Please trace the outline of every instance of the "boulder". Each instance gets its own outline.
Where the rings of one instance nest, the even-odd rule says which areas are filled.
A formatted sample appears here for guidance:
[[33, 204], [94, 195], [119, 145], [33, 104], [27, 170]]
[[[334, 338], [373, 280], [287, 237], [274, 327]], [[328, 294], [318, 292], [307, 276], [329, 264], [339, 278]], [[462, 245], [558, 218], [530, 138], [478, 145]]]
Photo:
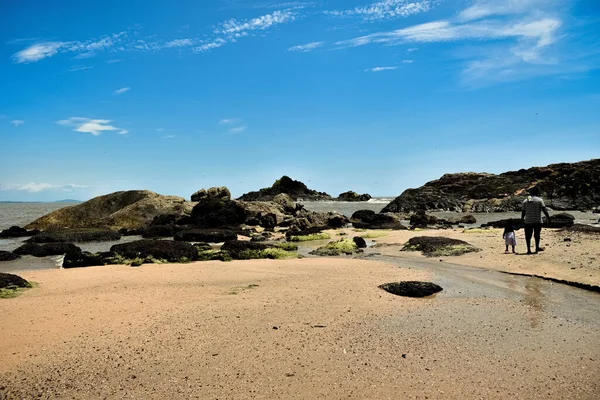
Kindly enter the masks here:
[[237, 239], [237, 235], [234, 231], [221, 229], [190, 229], [188, 230], [181, 231], [175, 234], [174, 240], [179, 241], [193, 242], [197, 242], [218, 243], [235, 240]]
[[12, 261], [19, 258], [21, 257], [19, 255], [12, 252], [6, 251], [0, 251], [0, 262], [3, 261]]
[[411, 214], [410, 220], [410, 224], [413, 226], [424, 226], [433, 225], [437, 223], [438, 223], [438, 221], [437, 217], [430, 215], [426, 214], [424, 210], [419, 210], [412, 215]]
[[350, 219], [353, 223], [356, 222], [360, 222], [365, 223], [373, 221], [376, 215], [375, 211], [369, 210], [358, 210], [353, 213]]
[[59, 255], [73, 253], [80, 253], [81, 249], [73, 244], [71, 243], [50, 243], [44, 244], [30, 243], [26, 243], [13, 251], [13, 253], [20, 255], [31, 255], [37, 257], [43, 257], [55, 255]]
[[246, 210], [241, 203], [233, 200], [226, 201], [211, 199], [200, 202], [192, 209], [191, 218], [194, 224], [201, 228], [221, 228], [238, 226], [245, 223], [248, 217], [249, 217]]
[[12, 238], [32, 236], [37, 234], [41, 231], [37, 230], [29, 230], [17, 226], [13, 226], [0, 232], [0, 238]]
[[189, 243], [163, 240], [141, 240], [132, 242], [113, 245], [110, 249], [110, 253], [129, 259], [141, 259], [152, 258], [169, 262], [186, 262], [195, 260], [198, 256], [198, 250]]
[[192, 202], [199, 202], [207, 200], [215, 200], [226, 201], [231, 200], [231, 193], [227, 187], [221, 186], [223, 187], [214, 187], [207, 189], [202, 189], [192, 194], [191, 199]]
[[400, 217], [391, 213], [381, 213], [367, 212], [371, 210], [359, 210], [353, 214], [351, 220], [354, 227], [361, 229], [384, 229], [403, 230], [407, 229], [401, 222]]
[[101, 266], [105, 265], [105, 264], [101, 255], [95, 254], [88, 252], [70, 252], [66, 254], [62, 264], [63, 268], [73, 268], [95, 266]]
[[475, 217], [473, 215], [469, 214], [462, 217], [458, 220], [458, 223], [463, 224], [473, 224], [477, 223], [477, 221]]
[[369, 200], [372, 198], [371, 195], [367, 194], [359, 194], [353, 191], [346, 191], [348, 192], [341, 193], [335, 200], [339, 201], [350, 202], [364, 202]]
[[130, 230], [144, 228], [159, 214], [175, 214], [183, 216], [191, 212], [193, 204], [186, 202], [183, 198], [175, 196], [165, 196], [146, 190], [133, 190], [113, 193], [97, 197], [83, 203], [59, 209], [36, 220], [24, 227], [28, 229], [38, 229], [42, 230], [72, 228], [109, 228], [117, 231], [123, 228]]
[[121, 234], [118, 232], [112, 230], [99, 228], [81, 228], [77, 229], [66, 229], [45, 231], [28, 239], [26, 242], [31, 243], [61, 243], [82, 242], [113, 241], [120, 240]]
[[600, 158], [574, 163], [562, 163], [507, 172], [497, 175], [493, 174], [469, 172], [443, 175], [440, 179], [428, 182], [419, 188], [406, 190], [383, 209], [384, 212], [405, 212], [416, 211], [420, 209], [446, 211], [481, 212], [520, 211], [522, 202], [526, 197], [528, 189], [535, 187], [539, 189], [547, 205], [554, 210], [589, 210], [600, 203]]
[[573, 224], [572, 226], [566, 227], [560, 230], [566, 232], [582, 233], [595, 234], [600, 234], [600, 227], [598, 226], [587, 225], [579, 224]]
[[238, 200], [249, 201], [271, 201], [279, 194], [284, 193], [290, 196], [293, 201], [298, 201], [298, 199], [314, 201], [319, 200], [332, 200], [331, 196], [326, 193], [309, 189], [304, 183], [292, 179], [287, 176], [283, 176], [270, 187], [261, 189], [258, 191], [250, 192], [241, 196]]
[[32, 286], [28, 281], [17, 275], [6, 273], [0, 273], [0, 289], [23, 288], [28, 288]]
[[247, 259], [253, 259], [260, 258], [260, 251], [267, 249], [269, 246], [263, 243], [248, 241], [231, 240], [224, 243], [221, 247], [221, 251], [227, 251], [231, 256], [234, 259], [242, 260]]
[[400, 251], [421, 251], [423, 255], [428, 257], [451, 256], [456, 256], [471, 252], [477, 252], [481, 250], [464, 241], [457, 239], [442, 237], [436, 237], [421, 236], [411, 238]]
[[179, 232], [183, 230], [184, 228], [178, 225], [171, 224], [169, 225], [151, 225], [147, 228], [142, 231], [142, 238], [162, 238], [173, 237]]
[[344, 238], [337, 241], [333, 241], [328, 243], [328, 244], [310, 252], [309, 254], [321, 256], [329, 256], [350, 255], [357, 253], [362, 252], [354, 241], [347, 238]]
[[570, 214], [564, 212], [552, 215], [551, 216], [550, 221], [544, 218], [544, 227], [553, 228], [563, 228], [571, 226], [574, 224], [575, 217], [571, 214]]
[[365, 239], [361, 237], [356, 236], [352, 238], [354, 242], [360, 250], [360, 248], [366, 248], [367, 246]]
[[296, 205], [293, 200], [288, 194], [284, 193], [280, 193], [273, 197], [273, 203], [274, 203], [280, 206], [286, 214], [290, 214], [294, 213], [297, 209]]
[[389, 293], [400, 296], [413, 297], [423, 297], [430, 296], [443, 290], [443, 288], [435, 284], [430, 282], [408, 281], [404, 281], [400, 282], [393, 282], [380, 285], [379, 287]]

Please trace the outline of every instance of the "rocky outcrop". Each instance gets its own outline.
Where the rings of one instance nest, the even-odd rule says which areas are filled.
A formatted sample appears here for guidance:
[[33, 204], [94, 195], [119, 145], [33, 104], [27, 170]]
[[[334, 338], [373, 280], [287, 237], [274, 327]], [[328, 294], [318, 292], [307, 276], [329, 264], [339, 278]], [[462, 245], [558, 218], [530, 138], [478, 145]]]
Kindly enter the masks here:
[[33, 230], [29, 231], [26, 229], [17, 226], [13, 226], [0, 232], [0, 238], [12, 238], [32, 236], [37, 234], [41, 231], [37, 230]]
[[436, 237], [420, 236], [411, 238], [403, 247], [401, 251], [421, 251], [423, 255], [428, 257], [451, 256], [456, 256], [471, 252], [477, 252], [481, 250], [464, 241], [457, 239], [442, 237]]
[[0, 289], [17, 288], [28, 288], [32, 286], [28, 281], [17, 275], [6, 273], [0, 273]]
[[[546, 228], [562, 228], [569, 227], [573, 225], [575, 219], [573, 215], [566, 213], [560, 213], [552, 215], [549, 222], [544, 216], [542, 226]], [[513, 226], [515, 229], [519, 229], [523, 228], [523, 224], [520, 218], [513, 218], [511, 219], [503, 219], [489, 222], [481, 225], [482, 228], [490, 227], [497, 228], [503, 228], [509, 225]]]
[[16, 259], [20, 258], [20, 256], [12, 252], [6, 251], [0, 251], [0, 261], [12, 261]]
[[343, 193], [342, 193], [335, 199], [336, 201], [353, 202], [362, 202], [370, 200], [372, 196], [368, 194], [359, 194], [353, 191], [348, 191]]
[[364, 229], [382, 229], [405, 230], [407, 228], [401, 224], [401, 217], [397, 215], [389, 213], [376, 213], [371, 210], [358, 210], [351, 216], [350, 220], [355, 228]]
[[149, 224], [155, 216], [166, 213], [183, 216], [190, 213], [193, 205], [181, 197], [161, 195], [147, 190], [133, 190], [113, 193], [97, 197], [80, 204], [60, 209], [40, 218], [29, 224], [24, 228], [45, 230], [52, 229], [101, 227], [116, 230], [124, 228], [128, 230], [143, 228]]
[[152, 258], [158, 260], [170, 262], [183, 262], [195, 260], [198, 256], [198, 251], [195, 247], [188, 243], [183, 242], [160, 240], [141, 240], [132, 242], [114, 245], [110, 248], [110, 252], [116, 255], [129, 259], [143, 259]]
[[121, 233], [107, 229], [97, 228], [83, 228], [81, 229], [74, 229], [54, 230], [46, 231], [31, 237], [25, 242], [32, 243], [62, 243], [81, 242], [114, 241], [121, 239]]
[[177, 241], [198, 242], [215, 243], [219, 243], [238, 239], [237, 238], [237, 234], [233, 231], [221, 229], [191, 229], [189, 230], [185, 230], [177, 233], [174, 238]]
[[207, 189], [202, 189], [192, 194], [191, 199], [192, 202], [198, 202], [206, 200], [219, 200], [224, 201], [231, 200], [231, 194], [228, 188], [224, 186], [220, 187], [214, 187]]
[[81, 249], [73, 244], [71, 243], [52, 243], [42, 244], [30, 243], [26, 243], [13, 251], [13, 253], [20, 255], [31, 255], [35, 257], [43, 257], [55, 255], [59, 255], [71, 253], [80, 253]]
[[279, 194], [284, 193], [290, 196], [293, 201], [298, 201], [298, 199], [314, 201], [319, 200], [330, 200], [333, 198], [326, 193], [309, 189], [304, 183], [294, 180], [287, 176], [283, 176], [270, 187], [247, 193], [241, 196], [238, 200], [249, 201], [270, 201]]
[[528, 189], [535, 186], [540, 189], [547, 205], [556, 210], [566, 210], [570, 209], [589, 210], [600, 205], [600, 159], [571, 163], [552, 164], [545, 167], [536, 167], [503, 173], [499, 175], [484, 173], [460, 173], [443, 175], [440, 179], [429, 182], [417, 189], [408, 189], [384, 208], [381, 212], [409, 212], [421, 209], [443, 211], [482, 212], [519, 211]]

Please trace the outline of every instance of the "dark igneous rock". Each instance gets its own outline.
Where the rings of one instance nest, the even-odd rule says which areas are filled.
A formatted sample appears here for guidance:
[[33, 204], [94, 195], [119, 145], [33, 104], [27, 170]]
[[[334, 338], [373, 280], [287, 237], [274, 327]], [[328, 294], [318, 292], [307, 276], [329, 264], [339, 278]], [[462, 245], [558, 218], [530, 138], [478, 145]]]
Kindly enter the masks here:
[[140, 240], [132, 242], [113, 245], [110, 249], [111, 253], [119, 255], [128, 259], [147, 258], [152, 258], [174, 262], [192, 261], [196, 259], [198, 255], [198, 251], [195, 247], [188, 243], [175, 241], [163, 240]]
[[310, 189], [302, 182], [294, 180], [287, 176], [283, 176], [270, 187], [247, 193], [241, 196], [238, 200], [249, 201], [272, 201], [274, 197], [282, 193], [289, 195], [292, 200], [297, 201], [298, 199], [314, 201], [317, 200], [332, 200], [331, 196], [326, 193], [317, 191]]
[[372, 196], [368, 194], [359, 194], [353, 191], [346, 191], [348, 192], [341, 193], [335, 200], [339, 201], [350, 202], [362, 202], [370, 200]]

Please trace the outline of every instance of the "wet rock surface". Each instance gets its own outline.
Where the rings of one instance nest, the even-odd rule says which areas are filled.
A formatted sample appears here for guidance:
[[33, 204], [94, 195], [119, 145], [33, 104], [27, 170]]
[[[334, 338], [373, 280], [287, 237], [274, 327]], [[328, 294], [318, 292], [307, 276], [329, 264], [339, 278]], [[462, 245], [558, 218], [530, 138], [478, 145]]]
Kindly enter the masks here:
[[196, 242], [220, 243], [237, 239], [237, 233], [231, 230], [219, 229], [190, 229], [176, 233], [173, 239], [177, 241]]
[[430, 296], [443, 290], [443, 288], [436, 284], [430, 282], [412, 281], [404, 281], [400, 282], [393, 282], [380, 285], [379, 287], [389, 293], [400, 296], [411, 297], [423, 297]]
[[153, 258], [163, 260], [170, 262], [181, 262], [192, 261], [196, 259], [198, 255], [198, 250], [189, 243], [163, 240], [140, 240], [132, 242], [113, 245], [110, 249], [111, 253], [119, 255], [128, 259], [144, 258]]
[[31, 243], [61, 243], [84, 242], [113, 241], [121, 239], [121, 233], [109, 229], [87, 228], [83, 228], [81, 229], [76, 229], [54, 230], [46, 231], [32, 237], [25, 242]]
[[12, 261], [17, 259], [21, 257], [19, 255], [12, 252], [6, 251], [0, 251], [0, 261]]
[[35, 257], [43, 257], [55, 255], [59, 255], [71, 253], [80, 253], [81, 249], [75, 245], [71, 243], [48, 243], [44, 244], [30, 243], [26, 243], [13, 251], [13, 253], [20, 255], [31, 255]]
[[362, 252], [354, 241], [347, 238], [345, 238], [337, 241], [333, 241], [310, 252], [311, 255], [327, 256], [351, 255], [355, 253]]
[[17, 226], [13, 226], [0, 232], [0, 238], [14, 238], [32, 236], [37, 234], [41, 232], [38, 230], [29, 230]]

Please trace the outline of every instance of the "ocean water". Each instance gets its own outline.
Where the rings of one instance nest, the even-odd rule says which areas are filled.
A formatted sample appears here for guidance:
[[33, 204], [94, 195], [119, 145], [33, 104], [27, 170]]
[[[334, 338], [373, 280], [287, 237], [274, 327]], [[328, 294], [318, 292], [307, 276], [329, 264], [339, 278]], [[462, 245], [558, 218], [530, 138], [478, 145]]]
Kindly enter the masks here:
[[52, 202], [50, 203], [0, 203], [0, 230], [3, 230], [15, 225], [21, 227], [33, 221], [38, 218], [58, 209], [78, 204], [78, 203], [59, 202], [61, 203]]

